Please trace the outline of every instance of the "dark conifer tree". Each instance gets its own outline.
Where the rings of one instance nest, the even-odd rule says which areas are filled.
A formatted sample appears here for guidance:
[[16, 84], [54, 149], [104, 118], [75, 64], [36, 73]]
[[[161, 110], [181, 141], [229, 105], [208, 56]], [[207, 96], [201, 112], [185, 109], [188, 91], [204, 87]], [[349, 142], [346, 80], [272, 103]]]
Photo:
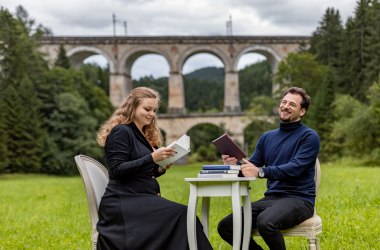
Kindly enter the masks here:
[[349, 94], [361, 101], [366, 102], [366, 94], [370, 85], [369, 81], [364, 74], [367, 62], [370, 60], [370, 56], [366, 51], [366, 44], [368, 43], [370, 36], [369, 25], [370, 1], [366, 0], [360, 0], [355, 10], [355, 18], [349, 18], [346, 25], [346, 31], [344, 34], [342, 49], [342, 56], [340, 62], [341, 68], [339, 69], [338, 88], [341, 93]]
[[27, 15], [25, 11], [22, 11], [23, 21], [13, 18], [9, 12], [2, 9], [0, 12], [0, 16], [2, 28], [0, 34], [0, 39], [2, 42], [2, 58], [0, 64], [1, 71], [2, 97], [4, 112], [3, 117], [5, 126], [8, 163], [7, 170], [13, 172], [34, 172], [38, 171], [41, 163], [41, 147], [43, 132], [41, 125], [41, 118], [38, 112], [40, 104], [36, 97], [35, 86], [36, 82], [41, 79], [41, 75], [46, 68], [44, 63], [38, 53], [33, 39], [30, 38], [27, 32], [30, 29], [24, 25]]
[[57, 59], [55, 63], [55, 66], [61, 67], [67, 69], [69, 69], [71, 66], [68, 57], [66, 55], [66, 51], [63, 45], [61, 44], [60, 43], [58, 55]]
[[98, 75], [97, 73], [98, 78], [98, 82], [97, 82], [99, 87], [103, 89], [107, 96], [109, 96], [109, 67], [105, 68], [99, 67], [99, 66], [97, 67]]
[[380, 70], [380, 11], [380, 3], [376, 0], [371, 2], [369, 13], [369, 25], [368, 29], [369, 35], [368, 39], [366, 41], [365, 50], [366, 58], [369, 58], [366, 62], [366, 66], [364, 70], [365, 78], [368, 83], [371, 84], [378, 81], [378, 77]]
[[5, 114], [4, 110], [5, 110], [4, 96], [2, 96], [2, 92], [0, 92], [0, 111], [1, 109], [0, 116], [0, 173], [4, 172], [7, 167], [9, 162], [8, 157], [8, 148], [7, 144], [8, 140], [8, 134], [6, 129], [5, 118]]
[[41, 127], [42, 123], [38, 111], [39, 104], [34, 92], [32, 84], [28, 79], [21, 80], [16, 89], [14, 86], [10, 86], [4, 91], [5, 95], [5, 103], [4, 114], [6, 122], [7, 138], [6, 144], [8, 149], [8, 153], [9, 163], [6, 169], [9, 172], [39, 172], [41, 166], [42, 156], [43, 134], [44, 132]]
[[11, 15], [5, 10], [1, 8], [0, 11], [0, 41], [5, 41], [0, 43], [0, 61], [0, 173], [3, 172], [8, 165], [9, 161], [8, 156], [8, 147], [7, 143], [8, 139], [8, 133], [6, 125], [5, 108], [5, 90], [8, 86], [10, 66], [9, 60], [9, 56], [8, 46], [10, 38], [10, 34], [8, 32], [14, 21]]
[[321, 151], [320, 156], [322, 160], [332, 153], [329, 147], [330, 143], [330, 134], [332, 130], [333, 118], [333, 108], [332, 106], [334, 101], [335, 89], [334, 69], [331, 67], [329, 67], [326, 73], [323, 81], [320, 86], [319, 90], [316, 95], [312, 99], [312, 104], [308, 113], [306, 117], [305, 117], [307, 122], [311, 127], [317, 131], [320, 137], [321, 141]]
[[338, 62], [340, 50], [342, 39], [343, 28], [339, 10], [334, 10], [334, 8], [328, 8], [319, 24], [320, 25], [317, 29], [313, 34], [310, 43], [310, 52], [314, 54], [319, 62], [323, 64], [333, 66], [334, 68], [338, 66]]
[[352, 17], [349, 17], [346, 23], [346, 27], [343, 33], [343, 39], [341, 49], [339, 66], [337, 69], [337, 82], [336, 89], [338, 93], [346, 94], [350, 95], [354, 95], [355, 88], [353, 88], [354, 80], [353, 80], [356, 76], [358, 67], [360, 71], [359, 60], [357, 51], [357, 39], [354, 32], [355, 28], [354, 27], [354, 21]]
[[87, 64], [82, 64], [80, 70], [84, 73], [85, 77], [88, 81], [101, 88], [105, 92], [108, 97], [109, 93], [109, 67], [104, 68], [96, 64], [92, 63], [85, 63]]

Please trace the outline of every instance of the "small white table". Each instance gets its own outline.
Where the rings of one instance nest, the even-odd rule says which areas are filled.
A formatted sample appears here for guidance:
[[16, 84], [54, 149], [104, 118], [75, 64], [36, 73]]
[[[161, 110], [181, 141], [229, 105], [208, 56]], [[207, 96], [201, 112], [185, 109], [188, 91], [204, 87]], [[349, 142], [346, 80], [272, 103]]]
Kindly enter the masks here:
[[230, 196], [232, 201], [233, 219], [233, 249], [236, 250], [240, 249], [241, 241], [242, 218], [240, 198], [242, 196], [244, 213], [244, 221], [243, 250], [248, 249], [251, 235], [251, 222], [252, 217], [250, 197], [249, 193], [250, 189], [249, 185], [251, 180], [256, 180], [256, 177], [242, 177], [220, 178], [200, 178], [185, 178], [185, 181], [190, 182], [190, 190], [187, 215], [187, 231], [190, 250], [197, 250], [196, 227], [196, 214], [198, 197], [202, 197], [201, 218], [204, 232], [208, 238], [210, 197]]

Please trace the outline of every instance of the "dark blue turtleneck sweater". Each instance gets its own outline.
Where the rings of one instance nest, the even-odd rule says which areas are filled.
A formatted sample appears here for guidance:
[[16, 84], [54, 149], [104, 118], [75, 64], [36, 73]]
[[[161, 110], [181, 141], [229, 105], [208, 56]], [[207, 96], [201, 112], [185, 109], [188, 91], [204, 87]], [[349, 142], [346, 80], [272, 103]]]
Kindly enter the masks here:
[[264, 195], [272, 195], [292, 197], [297, 197], [309, 202], [314, 205], [316, 192], [314, 179], [315, 169], [314, 169], [317, 156], [319, 151], [320, 143], [319, 137], [317, 133], [300, 122], [290, 123], [281, 123], [279, 128], [265, 133], [260, 137], [250, 161], [258, 167], [264, 167], [263, 170], [267, 179], [267, 190]]

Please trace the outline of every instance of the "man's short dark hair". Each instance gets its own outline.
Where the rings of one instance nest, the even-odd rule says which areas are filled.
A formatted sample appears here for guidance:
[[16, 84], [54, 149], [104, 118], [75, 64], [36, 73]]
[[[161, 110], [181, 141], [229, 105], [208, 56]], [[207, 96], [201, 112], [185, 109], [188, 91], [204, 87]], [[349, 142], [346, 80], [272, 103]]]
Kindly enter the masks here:
[[287, 89], [283, 92], [283, 97], [289, 93], [293, 94], [297, 94], [301, 96], [302, 97], [301, 108], [305, 108], [307, 111], [311, 103], [311, 98], [303, 88], [295, 87], [291, 87]]

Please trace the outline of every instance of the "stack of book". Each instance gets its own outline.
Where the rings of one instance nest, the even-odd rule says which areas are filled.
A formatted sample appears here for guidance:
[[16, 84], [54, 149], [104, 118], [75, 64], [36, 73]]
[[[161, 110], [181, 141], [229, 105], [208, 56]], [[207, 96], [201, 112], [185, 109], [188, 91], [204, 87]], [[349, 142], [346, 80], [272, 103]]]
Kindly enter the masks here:
[[203, 178], [225, 178], [238, 177], [240, 170], [240, 165], [203, 165], [201, 170], [198, 175], [198, 177]]

